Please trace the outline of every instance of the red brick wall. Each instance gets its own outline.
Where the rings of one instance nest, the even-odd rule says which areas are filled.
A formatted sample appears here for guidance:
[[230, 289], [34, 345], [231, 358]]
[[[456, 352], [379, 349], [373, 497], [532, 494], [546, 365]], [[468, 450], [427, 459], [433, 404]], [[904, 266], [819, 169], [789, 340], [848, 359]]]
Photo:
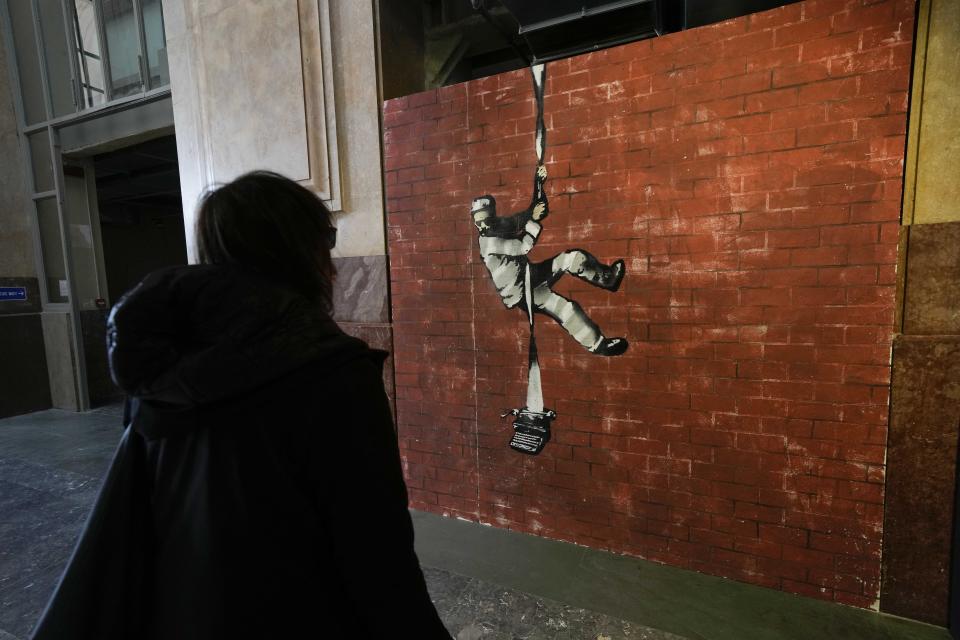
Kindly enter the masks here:
[[527, 457], [507, 449], [512, 423], [499, 417], [502, 410], [523, 405], [528, 333], [522, 311], [504, 309], [481, 259], [469, 210], [472, 197], [495, 194], [502, 214], [525, 208], [531, 197], [535, 108], [529, 71], [513, 72], [386, 102], [384, 115], [399, 436], [412, 506], [865, 608], [874, 605], [878, 592], [890, 368], [904, 143], [914, 4], [907, 0], [811, 0], [763, 13], [547, 64], [546, 104], [549, 216], [531, 259], [537, 261], [574, 246], [587, 249], [606, 262], [625, 257], [629, 274], [618, 294], [592, 288], [567, 276], [556, 290], [578, 300], [608, 335], [626, 335], [633, 344], [623, 357], [591, 356], [550, 320], [537, 316], [546, 405], [558, 411], [553, 440], [539, 457]]

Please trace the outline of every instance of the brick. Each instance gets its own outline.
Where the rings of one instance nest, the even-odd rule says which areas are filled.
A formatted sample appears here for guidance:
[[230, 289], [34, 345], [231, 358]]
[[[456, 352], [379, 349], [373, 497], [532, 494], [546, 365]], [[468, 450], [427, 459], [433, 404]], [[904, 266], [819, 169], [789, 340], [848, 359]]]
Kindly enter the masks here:
[[791, 264], [795, 266], [809, 266], [832, 265], [842, 264], [847, 261], [848, 249], [843, 246], [824, 246], [824, 247], [804, 249], [794, 249], [791, 253]]
[[813, 247], [819, 246], [820, 242], [820, 231], [815, 228], [810, 229], [800, 229], [772, 230], [767, 232], [767, 240], [768, 246], [776, 248]]
[[753, 30], [764, 29], [799, 21], [802, 17], [800, 5], [788, 5], [767, 11], [751, 14], [749, 17], [749, 30]]
[[857, 78], [844, 78], [832, 80], [803, 85], [799, 89], [797, 101], [801, 105], [806, 104], [850, 99], [857, 95]]
[[761, 133], [749, 135], [745, 135], [743, 141], [745, 153], [754, 153], [791, 148], [797, 143], [796, 131], [790, 130], [765, 133]]
[[792, 299], [794, 304], [806, 306], [814, 306], [843, 304], [846, 298], [845, 290], [838, 288], [816, 287], [793, 288], [793, 295]]
[[771, 74], [767, 71], [756, 72], [723, 79], [720, 86], [720, 95], [724, 97], [753, 93], [769, 89], [771, 85]]
[[809, 20], [783, 26], [776, 29], [774, 33], [775, 41], [776, 46], [783, 46], [787, 44], [804, 43], [810, 40], [824, 37], [829, 35], [831, 31], [831, 23], [833, 18], [829, 16], [825, 16], [813, 20]]
[[857, 121], [857, 135], [858, 139], [871, 139], [879, 137], [894, 136], [905, 134], [906, 128], [906, 118], [900, 114], [889, 116], [881, 116], [861, 119]]
[[751, 113], [773, 111], [793, 107], [798, 104], [799, 92], [797, 88], [783, 88], [763, 92], [746, 96], [744, 107], [747, 113]]
[[384, 103], [384, 139], [399, 441], [413, 506], [654, 559], [773, 587], [864, 606], [876, 598], [892, 332], [912, 17], [901, 2], [809, 0], [724, 23], [551, 63], [547, 94], [550, 215], [534, 254], [537, 261], [578, 245], [607, 262], [625, 255], [629, 275], [614, 295], [568, 277], [557, 283], [558, 291], [579, 302], [608, 334], [631, 337], [628, 355], [599, 362], [546, 318], [538, 327], [547, 403], [558, 411], [552, 440], [542, 456], [519, 459], [506, 447], [498, 407], [514, 406], [526, 375], [523, 315], [504, 308], [479, 258], [474, 226], [464, 210], [471, 198], [488, 191], [498, 197], [504, 215], [527, 205], [532, 169], [533, 104], [528, 73], [522, 70]]
[[795, 44], [755, 53], [748, 57], [746, 68], [747, 72], [767, 70], [773, 70], [784, 66], [797, 64], [800, 60], [800, 54], [801, 48], [799, 44]]
[[722, 52], [723, 57], [731, 57], [751, 54], [760, 51], [766, 50], [772, 47], [774, 42], [774, 34], [773, 30], [763, 30], [729, 38], [723, 41]]
[[789, 128], [797, 128], [826, 122], [827, 118], [827, 106], [820, 104], [810, 104], [803, 106], [775, 111], [770, 116], [770, 129], [775, 130]]
[[815, 82], [828, 79], [830, 75], [830, 67], [828, 61], [818, 61], [773, 69], [772, 80], [772, 86], [777, 89], [801, 85], [806, 85]]
[[741, 292], [741, 304], [749, 306], [784, 306], [790, 304], [790, 291], [787, 289], [743, 289]]
[[894, 2], [883, 2], [867, 6], [861, 6], [836, 14], [833, 18], [833, 33], [839, 33], [861, 30], [867, 27], [890, 24], [894, 19]]
[[874, 266], [849, 266], [851, 267], [823, 268], [819, 269], [819, 282], [824, 285], [847, 284], [873, 284], [877, 282], [877, 268]]
[[843, 101], [829, 103], [827, 112], [829, 120], [843, 120], [877, 116], [886, 114], [888, 101], [886, 96], [872, 95], [848, 99]]
[[879, 238], [879, 230], [877, 224], [862, 224], [860, 225], [849, 225], [830, 227], [824, 228], [822, 234], [824, 244], [836, 244], [859, 245], [873, 244], [877, 242]]
[[847, 121], [834, 123], [815, 125], [801, 128], [797, 130], [797, 142], [798, 146], [815, 146], [830, 144], [854, 139], [854, 123]]
[[809, 533], [805, 530], [771, 524], [763, 523], [759, 525], [759, 539], [783, 545], [791, 545], [795, 547], [806, 547]]
[[860, 33], [851, 33], [849, 34], [837, 35], [804, 42], [802, 46], [801, 60], [806, 61], [818, 60], [843, 55], [851, 51], [857, 51], [860, 45]]
[[851, 206], [850, 213], [850, 222], [862, 222], [875, 221], [879, 222], [898, 221], [900, 217], [901, 210], [899, 202], [891, 202], [877, 202], [855, 203]]
[[630, 100], [630, 111], [633, 113], [639, 113], [667, 108], [674, 104], [674, 94], [673, 90], [665, 90], [635, 97]]

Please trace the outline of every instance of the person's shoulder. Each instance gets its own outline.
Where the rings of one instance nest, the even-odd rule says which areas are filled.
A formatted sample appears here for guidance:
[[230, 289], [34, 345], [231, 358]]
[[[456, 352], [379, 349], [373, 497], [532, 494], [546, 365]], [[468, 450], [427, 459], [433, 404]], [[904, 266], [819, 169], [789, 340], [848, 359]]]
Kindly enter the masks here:
[[387, 352], [374, 349], [367, 349], [361, 352], [349, 355], [341, 360], [312, 362], [290, 375], [298, 386], [306, 386], [313, 389], [315, 393], [338, 394], [351, 394], [358, 390], [376, 389], [378, 385], [382, 387], [382, 378]]
[[276, 393], [267, 392], [270, 396], [270, 403], [280, 407], [277, 413], [295, 418], [300, 436], [307, 438], [306, 447], [320, 438], [324, 447], [349, 446], [358, 438], [363, 439], [372, 437], [380, 429], [372, 429], [372, 425], [393, 424], [383, 378], [382, 352], [372, 351], [332, 366], [328, 363], [318, 363], [307, 365], [273, 387]]
[[302, 437], [311, 437], [321, 432], [328, 438], [337, 439], [338, 429], [322, 429], [318, 432], [315, 427], [349, 422], [351, 418], [368, 411], [379, 412], [386, 401], [382, 375], [382, 358], [371, 349], [369, 354], [362, 354], [335, 364], [328, 362], [312, 362], [243, 395], [202, 408], [200, 420], [205, 423], [230, 425], [233, 430], [243, 424], [257, 430], [268, 426], [271, 433], [288, 437], [303, 444]]

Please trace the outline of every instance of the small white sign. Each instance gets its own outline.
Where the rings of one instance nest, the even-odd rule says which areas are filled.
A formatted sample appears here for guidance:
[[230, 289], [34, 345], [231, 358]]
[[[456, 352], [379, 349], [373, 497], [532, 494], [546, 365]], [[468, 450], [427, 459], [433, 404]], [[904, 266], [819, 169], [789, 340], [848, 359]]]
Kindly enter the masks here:
[[69, 297], [69, 288], [68, 281], [62, 278], [59, 282], [59, 293], [60, 297]]

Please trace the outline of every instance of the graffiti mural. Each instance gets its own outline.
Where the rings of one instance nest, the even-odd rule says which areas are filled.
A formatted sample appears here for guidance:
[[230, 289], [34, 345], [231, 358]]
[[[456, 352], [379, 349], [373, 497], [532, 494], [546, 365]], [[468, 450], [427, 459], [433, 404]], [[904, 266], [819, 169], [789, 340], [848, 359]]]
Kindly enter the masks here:
[[546, 191], [547, 171], [544, 161], [546, 142], [543, 95], [546, 77], [545, 64], [531, 66], [537, 113], [535, 136], [536, 165], [531, 203], [523, 211], [507, 216], [497, 216], [495, 197], [486, 195], [473, 199], [471, 213], [479, 234], [480, 254], [506, 309], [519, 309], [526, 314], [529, 324], [528, 386], [525, 407], [506, 412], [516, 418], [509, 446], [519, 452], [534, 455], [539, 454], [550, 439], [550, 425], [557, 414], [545, 407], [535, 335], [535, 314], [542, 314], [557, 322], [574, 340], [591, 353], [602, 356], [616, 356], [624, 353], [630, 345], [624, 337], [607, 337], [576, 301], [568, 299], [553, 291], [553, 285], [563, 276], [568, 274], [604, 290], [617, 291], [625, 275], [624, 260], [618, 260], [610, 265], [603, 264], [589, 252], [581, 249], [570, 249], [542, 262], [532, 263], [527, 258], [541, 234], [543, 220], [549, 216], [549, 205]]

